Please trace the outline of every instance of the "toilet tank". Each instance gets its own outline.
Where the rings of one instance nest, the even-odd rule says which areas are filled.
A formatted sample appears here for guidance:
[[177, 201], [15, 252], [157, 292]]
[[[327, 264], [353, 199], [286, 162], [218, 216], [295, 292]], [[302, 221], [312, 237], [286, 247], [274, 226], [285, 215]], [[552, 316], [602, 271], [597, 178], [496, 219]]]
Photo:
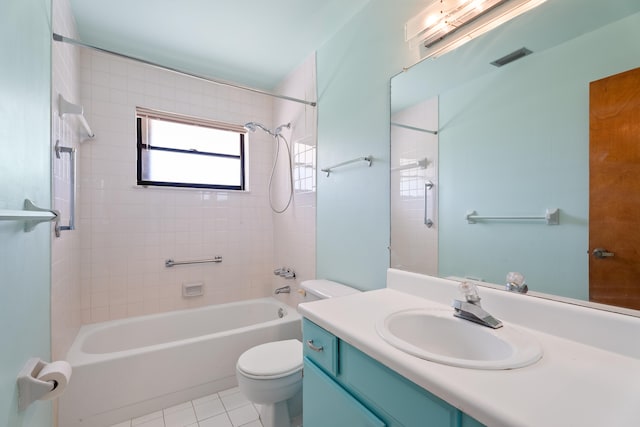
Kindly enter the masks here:
[[349, 295], [361, 292], [360, 290], [332, 281], [323, 279], [318, 279], [316, 280], [310, 280], [302, 281], [300, 287], [306, 291], [306, 300], [314, 300], [331, 298]]

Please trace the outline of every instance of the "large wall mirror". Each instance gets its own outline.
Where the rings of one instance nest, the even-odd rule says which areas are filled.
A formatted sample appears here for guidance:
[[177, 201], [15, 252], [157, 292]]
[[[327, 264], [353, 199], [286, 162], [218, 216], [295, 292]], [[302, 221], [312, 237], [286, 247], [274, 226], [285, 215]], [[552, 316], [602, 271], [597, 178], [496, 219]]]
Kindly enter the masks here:
[[[640, 163], [640, 116], [637, 109], [626, 122], [606, 121], [617, 114], [617, 107], [594, 112], [595, 82], [640, 67], [640, 2], [635, 0], [549, 0], [537, 8], [440, 57], [420, 62], [391, 79], [391, 229], [391, 267], [441, 276], [468, 277], [501, 285], [510, 270], [523, 273], [531, 292], [640, 310], [640, 213], [627, 211], [620, 220], [611, 214], [621, 200], [630, 200], [640, 209], [640, 173], [630, 165]], [[605, 151], [590, 155], [590, 140], [599, 126], [608, 126], [614, 132], [605, 137]], [[625, 83], [619, 93], [640, 106], [640, 83]], [[498, 68], [493, 61], [524, 47], [533, 53]], [[635, 145], [629, 153], [617, 153], [617, 132], [622, 129]], [[609, 172], [621, 169], [620, 162], [609, 169], [595, 162], [604, 159], [622, 160], [629, 169], [614, 177]], [[636, 184], [635, 192], [614, 195], [623, 182]], [[611, 89], [605, 85], [598, 96], [608, 98]], [[597, 189], [603, 197], [596, 200], [590, 191]], [[602, 243], [591, 241], [598, 230]], [[605, 120], [605, 125], [594, 123], [595, 116]], [[597, 299], [593, 288], [597, 279], [599, 288]], [[605, 177], [592, 175], [607, 170]], [[616, 274], [624, 267], [629, 269], [623, 274]], [[640, 311], [625, 310], [639, 316]]]

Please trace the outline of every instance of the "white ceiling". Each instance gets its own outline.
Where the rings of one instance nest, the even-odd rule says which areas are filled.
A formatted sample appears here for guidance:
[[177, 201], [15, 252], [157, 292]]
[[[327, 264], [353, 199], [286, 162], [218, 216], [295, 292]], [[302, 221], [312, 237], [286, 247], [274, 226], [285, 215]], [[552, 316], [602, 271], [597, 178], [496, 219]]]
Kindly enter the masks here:
[[80, 40], [99, 47], [191, 72], [267, 90], [272, 89], [291, 71], [316, 50], [357, 13], [370, 0], [108, 0], [70, 0], [77, 23]]

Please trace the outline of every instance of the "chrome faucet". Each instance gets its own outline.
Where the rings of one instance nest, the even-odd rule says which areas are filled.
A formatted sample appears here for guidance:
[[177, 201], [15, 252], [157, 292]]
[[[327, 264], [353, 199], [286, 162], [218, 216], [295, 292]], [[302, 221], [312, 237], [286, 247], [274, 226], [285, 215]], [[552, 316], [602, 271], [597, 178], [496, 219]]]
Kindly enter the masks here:
[[525, 283], [525, 278], [521, 273], [515, 272], [509, 272], [506, 277], [506, 282], [505, 289], [508, 291], [520, 293], [524, 294], [528, 292], [528, 287]]
[[465, 301], [458, 300], [454, 300], [452, 304], [454, 310], [454, 316], [467, 320], [495, 329], [499, 328], [503, 326], [502, 322], [492, 316], [481, 307], [480, 300], [476, 286], [467, 282], [461, 282], [459, 288], [465, 297]]
[[291, 291], [291, 289], [289, 285], [288, 285], [276, 289], [274, 292], [276, 294], [286, 293], [290, 293]]
[[273, 271], [273, 274], [278, 276], [283, 277], [286, 279], [295, 279], [296, 277], [295, 272], [292, 268], [286, 267], [282, 267], [277, 269]]

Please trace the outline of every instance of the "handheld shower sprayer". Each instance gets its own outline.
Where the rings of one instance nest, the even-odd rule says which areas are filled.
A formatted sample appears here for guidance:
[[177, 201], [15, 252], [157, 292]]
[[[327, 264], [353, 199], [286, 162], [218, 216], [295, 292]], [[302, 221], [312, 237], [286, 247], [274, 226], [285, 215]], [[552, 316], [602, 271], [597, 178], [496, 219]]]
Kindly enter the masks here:
[[[294, 187], [293, 178], [293, 171], [291, 155], [291, 150], [287, 140], [282, 133], [283, 128], [290, 129], [291, 127], [291, 123], [282, 124], [273, 130], [273, 131], [260, 123], [256, 122], [249, 122], [243, 125], [248, 132], [255, 132], [258, 128], [262, 130], [275, 138], [276, 142], [276, 149], [273, 166], [269, 180], [269, 201], [272, 211], [276, 213], [282, 213], [286, 211], [290, 205], [293, 198]], [[273, 178], [278, 160], [281, 140], [283, 141], [287, 150], [287, 154], [289, 165], [289, 193], [288, 200], [284, 208], [280, 209], [275, 208], [272, 199], [272, 194]]]
[[274, 132], [276, 136], [277, 135], [280, 135], [282, 131], [283, 128], [290, 129], [291, 127], [291, 123], [285, 123], [287, 124], [283, 124], [276, 128]]

